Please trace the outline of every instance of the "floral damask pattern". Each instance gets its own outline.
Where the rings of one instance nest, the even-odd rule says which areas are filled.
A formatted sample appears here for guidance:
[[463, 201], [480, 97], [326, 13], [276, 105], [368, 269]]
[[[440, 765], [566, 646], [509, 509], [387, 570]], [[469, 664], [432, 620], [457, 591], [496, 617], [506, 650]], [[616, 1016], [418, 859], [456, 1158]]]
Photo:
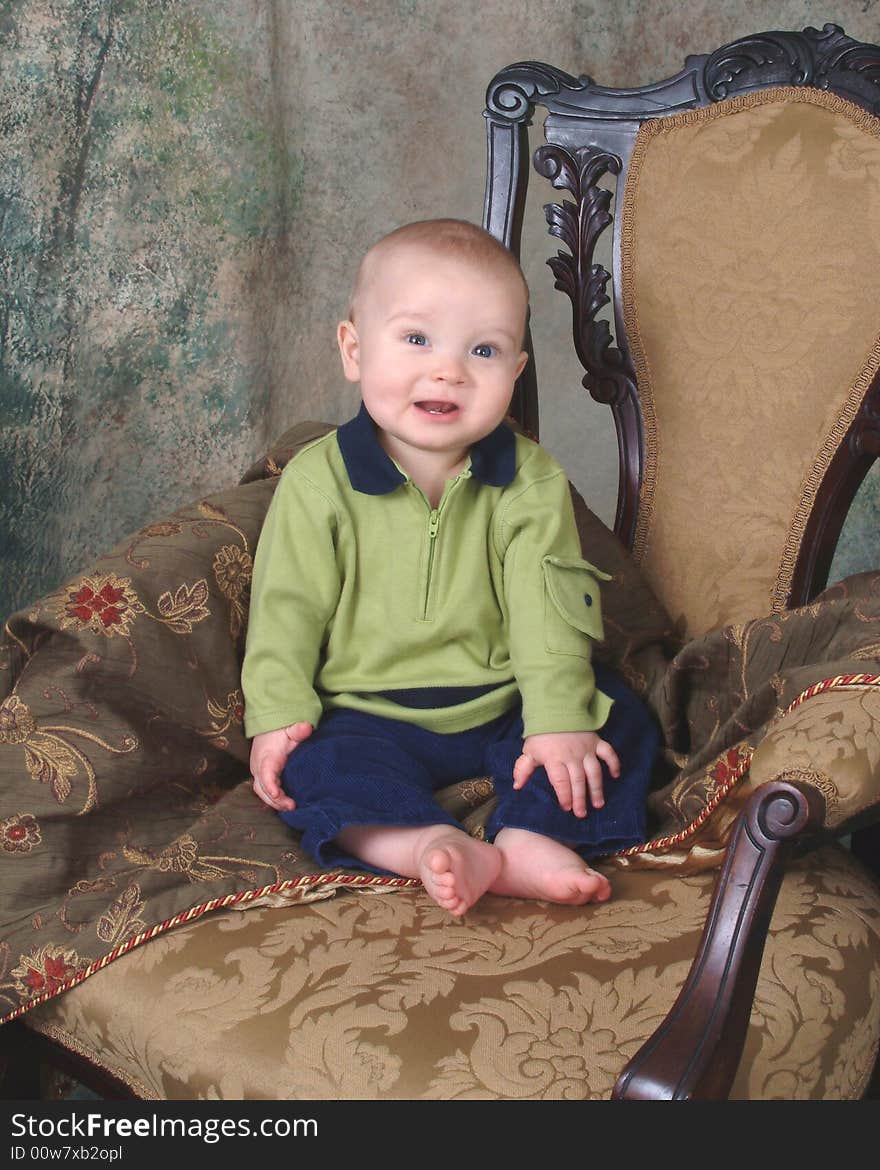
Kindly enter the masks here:
[[772, 89], [643, 124], [627, 174], [622, 247], [625, 318], [646, 419], [647, 455], [635, 556], [672, 616], [691, 636], [786, 606], [797, 552], [818, 487], [879, 366], [880, 340], [871, 306], [880, 296], [880, 230], [878, 223], [880, 132], [859, 107], [813, 89]]
[[[104, 1063], [148, 1097], [311, 1099], [575, 1100], [607, 1098], [624, 1063], [663, 1019], [683, 983], [706, 913], [714, 875], [691, 878], [632, 873], [616, 877], [618, 899], [595, 911], [488, 897], [461, 923], [450, 923], [420, 890], [378, 899], [364, 892], [288, 911], [272, 910], [214, 915], [133, 952], [71, 992], [38, 1008], [33, 1017], [38, 1029], [101, 1053]], [[759, 1098], [856, 1096], [863, 1091], [880, 1030], [880, 1012], [871, 994], [880, 978], [880, 907], [869, 882], [842, 850], [833, 848], [797, 863], [786, 880], [774, 918], [746, 1054], [732, 1095]], [[123, 998], [157, 993], [174, 1027], [151, 1012], [123, 1010]], [[632, 942], [656, 917], [658, 929], [636, 950]], [[860, 1036], [851, 1035], [853, 1017], [863, 1025]]]

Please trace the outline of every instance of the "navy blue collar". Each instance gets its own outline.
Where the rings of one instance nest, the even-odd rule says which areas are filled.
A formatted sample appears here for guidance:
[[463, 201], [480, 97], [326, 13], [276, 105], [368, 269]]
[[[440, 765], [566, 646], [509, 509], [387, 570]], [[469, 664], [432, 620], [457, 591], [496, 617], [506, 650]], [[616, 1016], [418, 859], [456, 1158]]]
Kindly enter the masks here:
[[[359, 414], [336, 430], [337, 439], [350, 481], [353, 489], [364, 494], [379, 495], [389, 493], [406, 481], [406, 477], [380, 445], [372, 419], [362, 403]], [[470, 470], [481, 482], [494, 487], [505, 487], [512, 481], [516, 472], [516, 443], [514, 433], [502, 422], [494, 431], [473, 445], [470, 454]]]

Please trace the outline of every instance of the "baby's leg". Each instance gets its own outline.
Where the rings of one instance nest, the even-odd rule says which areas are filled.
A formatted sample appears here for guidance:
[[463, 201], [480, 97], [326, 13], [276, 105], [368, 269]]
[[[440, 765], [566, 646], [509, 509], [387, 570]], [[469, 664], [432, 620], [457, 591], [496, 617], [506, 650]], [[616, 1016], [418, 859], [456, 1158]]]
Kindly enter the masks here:
[[502, 828], [495, 838], [495, 845], [504, 860], [499, 874], [488, 888], [491, 893], [515, 897], [532, 898], [577, 905], [607, 901], [611, 895], [611, 885], [605, 877], [589, 867], [578, 854], [555, 840], [532, 831], [516, 828]]
[[498, 877], [502, 864], [502, 856], [496, 848], [446, 824], [422, 826], [391, 826], [375, 824], [348, 826], [337, 835], [335, 843], [353, 856], [375, 867], [392, 871], [406, 877], [418, 877], [437, 904], [455, 915], [461, 915], [471, 908]]

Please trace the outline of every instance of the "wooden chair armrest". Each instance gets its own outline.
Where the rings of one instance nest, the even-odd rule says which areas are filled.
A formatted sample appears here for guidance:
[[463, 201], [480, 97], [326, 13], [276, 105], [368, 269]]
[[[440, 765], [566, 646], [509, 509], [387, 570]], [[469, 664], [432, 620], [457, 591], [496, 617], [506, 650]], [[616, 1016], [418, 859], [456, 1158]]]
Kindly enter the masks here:
[[787, 862], [797, 837], [820, 829], [824, 816], [824, 797], [808, 785], [774, 781], [758, 787], [738, 819], [718, 879], [696, 957], [681, 992], [663, 1023], [624, 1068], [611, 1095], [614, 1100], [726, 1100], [741, 1058], [768, 928]]

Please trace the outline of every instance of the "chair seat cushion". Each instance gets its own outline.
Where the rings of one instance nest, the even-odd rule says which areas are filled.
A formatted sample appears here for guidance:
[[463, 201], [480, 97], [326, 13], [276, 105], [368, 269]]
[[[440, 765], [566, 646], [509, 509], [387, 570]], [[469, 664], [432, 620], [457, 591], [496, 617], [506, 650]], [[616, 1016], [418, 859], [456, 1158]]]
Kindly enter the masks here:
[[[461, 922], [449, 918], [417, 887], [377, 895], [361, 889], [297, 907], [218, 911], [139, 946], [63, 995], [32, 1009], [25, 1021], [119, 1077], [147, 1099], [606, 1099], [623, 1065], [662, 1021], [685, 979], [709, 906], [715, 875], [624, 871], [611, 873], [615, 897], [603, 907], [574, 908], [487, 896]], [[734, 1098], [858, 1098], [867, 1086], [880, 1035], [880, 890], [843, 848], [829, 845], [790, 866], [775, 910]]]

